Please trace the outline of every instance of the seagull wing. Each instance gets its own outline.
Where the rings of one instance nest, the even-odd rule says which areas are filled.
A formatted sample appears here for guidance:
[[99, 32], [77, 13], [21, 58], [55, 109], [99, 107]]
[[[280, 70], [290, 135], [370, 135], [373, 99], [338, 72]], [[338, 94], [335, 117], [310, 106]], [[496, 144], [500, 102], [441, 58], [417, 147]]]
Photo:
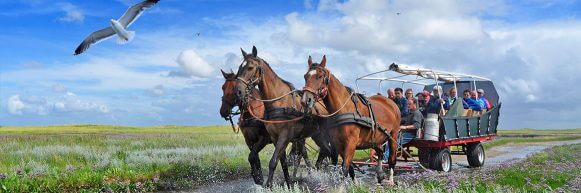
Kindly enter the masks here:
[[78, 55], [82, 53], [88, 49], [91, 45], [99, 42], [108, 38], [112, 36], [117, 33], [110, 27], [108, 27], [94, 32], [87, 37], [77, 48], [74, 55]]
[[141, 15], [144, 10], [150, 8], [156, 4], [160, 0], [146, 0], [142, 2], [134, 5], [129, 8], [119, 20], [120, 23], [126, 28], [127, 28]]

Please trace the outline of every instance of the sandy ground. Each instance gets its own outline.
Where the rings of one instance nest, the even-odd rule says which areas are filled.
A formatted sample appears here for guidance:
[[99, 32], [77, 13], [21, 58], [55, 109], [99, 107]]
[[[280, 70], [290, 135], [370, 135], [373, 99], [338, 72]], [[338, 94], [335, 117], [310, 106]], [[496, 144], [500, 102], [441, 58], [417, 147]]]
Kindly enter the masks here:
[[[486, 156], [485, 165], [484, 167], [497, 164], [511, 160], [525, 158], [529, 155], [542, 151], [550, 147], [560, 145], [581, 143], [581, 140], [574, 140], [570, 141], [560, 141], [536, 143], [526, 143], [510, 144], [503, 146], [497, 146], [485, 151]], [[199, 187], [199, 188], [189, 191], [182, 191], [185, 192], [214, 193], [218, 192], [223, 193], [255, 192], [263, 187], [254, 184], [251, 178], [246, 178], [232, 181], [216, 183], [211, 185]], [[356, 172], [357, 180], [372, 184], [376, 182], [373, 167], [368, 167], [364, 166], [361, 168], [365, 171], [365, 175], [361, 172]], [[465, 155], [452, 155], [453, 165], [453, 170], [470, 170]], [[278, 183], [282, 183], [282, 177], [280, 168], [277, 168], [277, 175], [275, 175], [275, 181]], [[398, 162], [398, 166], [410, 166], [416, 168], [420, 168], [413, 162], [404, 163]], [[307, 172], [299, 173], [299, 179], [310, 177]], [[401, 175], [407, 173], [404, 171], [396, 171], [396, 175]], [[266, 174], [267, 170], [262, 172]]]

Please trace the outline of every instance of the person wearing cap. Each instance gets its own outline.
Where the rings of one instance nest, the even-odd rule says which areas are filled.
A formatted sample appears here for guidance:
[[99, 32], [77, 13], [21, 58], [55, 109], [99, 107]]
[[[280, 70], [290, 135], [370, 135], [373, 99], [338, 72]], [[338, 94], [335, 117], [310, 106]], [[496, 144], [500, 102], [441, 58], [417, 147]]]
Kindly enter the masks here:
[[486, 109], [488, 110], [492, 108], [491, 104], [490, 103], [485, 96], [485, 93], [483, 89], [477, 89], [477, 94], [478, 92], [479, 98], [483, 101], [484, 105], [484, 108], [482, 109]]
[[407, 100], [403, 95], [403, 89], [398, 87], [398, 88], [395, 89], [395, 98], [393, 99], [399, 108], [401, 116], [402, 117], [406, 116], [409, 114], [409, 110], [407, 106], [408, 105], [408, 101]]
[[445, 110], [450, 110], [450, 108], [454, 103], [457, 99], [457, 92], [455, 87], [450, 88], [450, 89], [448, 93], [449, 94], [445, 101], [444, 105], [443, 106]]
[[429, 101], [425, 109], [425, 114], [433, 113], [435, 114], [439, 114], [442, 108], [442, 106], [444, 102], [445, 101], [441, 98], [440, 93], [442, 93], [442, 87], [438, 85], [433, 87], [433, 95], [431, 96], [430, 97]]

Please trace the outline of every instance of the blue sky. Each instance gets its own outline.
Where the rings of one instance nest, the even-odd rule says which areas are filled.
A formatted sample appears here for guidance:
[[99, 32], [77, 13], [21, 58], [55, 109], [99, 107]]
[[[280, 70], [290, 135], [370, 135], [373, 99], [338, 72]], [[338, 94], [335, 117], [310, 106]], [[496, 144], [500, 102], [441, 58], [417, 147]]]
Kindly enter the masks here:
[[239, 47], [249, 50], [254, 45], [258, 46], [260, 56], [266, 59], [281, 76], [300, 87], [308, 55], [319, 58], [326, 53], [332, 71], [348, 85], [353, 85], [355, 77], [382, 68], [393, 62], [479, 75], [491, 78], [497, 86], [503, 105], [501, 127], [511, 129], [530, 127], [535, 128], [575, 128], [580, 126], [581, 102], [575, 99], [581, 94], [581, 89], [573, 86], [580, 81], [581, 65], [581, 1], [501, 1], [440, 1], [418, 0], [407, 1], [357, 0], [344, 1], [328, 0], [273, 0], [269, 1], [215, 0], [162, 0], [128, 29], [136, 32], [136, 38], [128, 44], [118, 45], [113, 38], [92, 47], [83, 55], [72, 56], [75, 47], [90, 33], [109, 25], [108, 19], [117, 19], [135, 0], [74, 1], [70, 0], [0, 1], [0, 125], [110, 124], [127, 125], [205, 125], [228, 124], [218, 116], [222, 79], [219, 69], [234, 69], [240, 60]]

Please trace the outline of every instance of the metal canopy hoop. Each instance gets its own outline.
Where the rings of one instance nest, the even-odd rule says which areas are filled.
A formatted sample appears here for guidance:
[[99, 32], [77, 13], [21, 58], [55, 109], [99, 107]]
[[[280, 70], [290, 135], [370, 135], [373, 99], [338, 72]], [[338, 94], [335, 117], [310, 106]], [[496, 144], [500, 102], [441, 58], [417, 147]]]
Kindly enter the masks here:
[[[409, 83], [418, 85], [425, 86], [429, 85], [440, 82], [449, 83], [454, 83], [454, 84], [458, 81], [491, 81], [490, 79], [479, 76], [459, 73], [448, 72], [430, 69], [415, 67], [410, 66], [402, 64], [398, 64], [392, 63], [388, 69], [382, 70], [361, 76], [356, 79], [356, 83], [357, 89], [359, 92], [358, 80], [369, 80], [380, 81], [380, 88], [381, 86], [381, 82], [385, 81], [389, 81], [400, 82], [403, 84]], [[378, 76], [378, 74], [385, 73], [388, 72], [395, 72], [399, 74], [392, 76]], [[404, 79], [408, 77], [414, 77], [412, 78]]]

